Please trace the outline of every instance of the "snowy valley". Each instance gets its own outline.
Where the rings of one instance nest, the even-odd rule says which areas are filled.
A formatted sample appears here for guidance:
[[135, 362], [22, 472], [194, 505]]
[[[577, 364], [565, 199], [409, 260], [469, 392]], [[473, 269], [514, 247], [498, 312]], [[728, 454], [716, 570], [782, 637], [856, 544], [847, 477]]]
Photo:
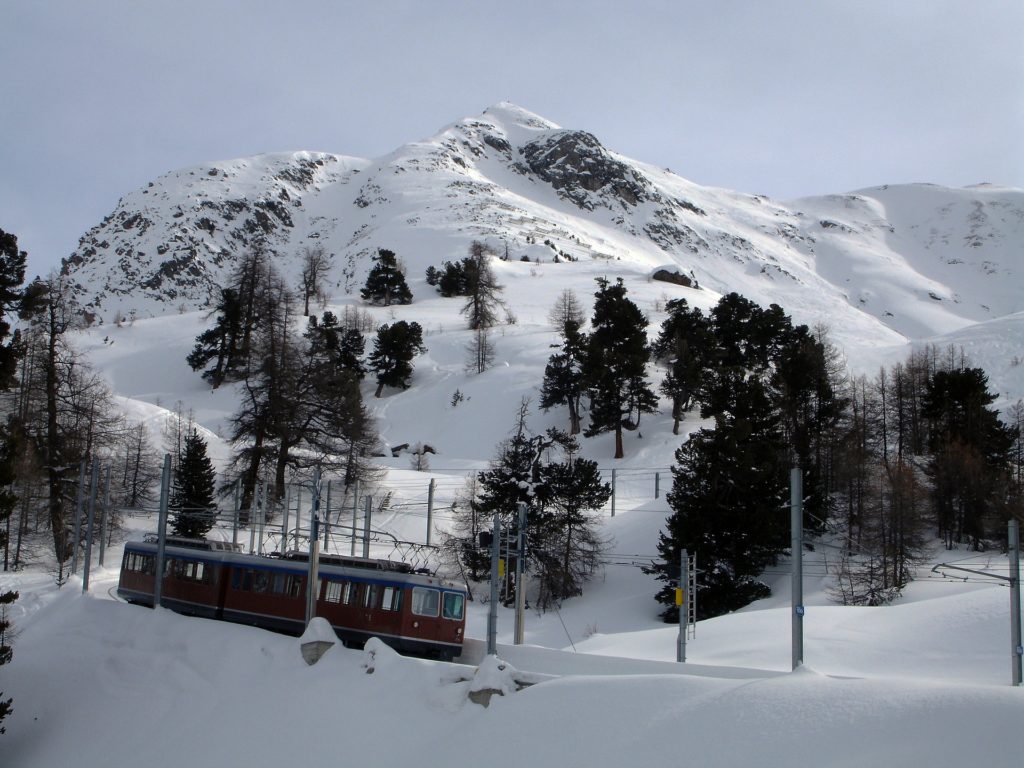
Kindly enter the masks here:
[[[391, 492], [391, 504], [375, 524], [401, 542], [427, 541], [424, 500], [433, 479], [439, 532], [451, 525], [450, 505], [470, 474], [485, 468], [528, 398], [532, 432], [567, 426], [564, 408], [542, 411], [537, 404], [546, 363], [559, 336], [548, 315], [565, 288], [575, 292], [589, 316], [597, 279], [622, 279], [656, 335], [673, 298], [707, 311], [728, 291], [781, 307], [798, 323], [824, 327], [853, 373], [871, 375], [927, 345], [954, 350], [985, 371], [1002, 413], [1024, 396], [1024, 190], [991, 187], [888, 186], [786, 202], [691, 183], [673, 172], [620, 156], [583, 130], [566, 130], [515, 105], [503, 103], [375, 160], [311, 152], [262, 155], [171, 172], [122, 198], [114, 212], [86, 234], [63, 266], [92, 322], [72, 342], [109, 384], [124, 415], [158, 435], [173, 409], [191, 411], [219, 468], [230, 461], [229, 420], [241, 397], [238, 383], [212, 389], [185, 362], [198, 334], [210, 326], [212, 302], [246, 250], [261, 242], [290, 283], [297, 285], [302, 249], [321, 246], [332, 260], [325, 309], [359, 308], [379, 324], [405, 320], [422, 325], [427, 352], [416, 358], [411, 388], [374, 397], [369, 379], [362, 390], [380, 436], [381, 493]], [[1010, 687], [1009, 592], [1002, 581], [930, 571], [939, 561], [1006, 575], [1004, 553], [943, 550], [937, 539], [917, 578], [891, 606], [839, 606], [830, 596], [840, 556], [827, 537], [805, 556], [805, 666], [791, 672], [788, 558], [765, 574], [773, 596], [730, 614], [698, 623], [686, 664], [675, 664], [677, 628], [658, 619], [657, 581], [639, 567], [655, 559], [676, 450], [703, 422], [691, 412], [676, 436], [666, 398], [626, 437], [624, 459], [614, 460], [611, 434], [583, 439], [581, 454], [617, 477], [615, 506], [601, 510], [600, 529], [609, 542], [604, 564], [581, 596], [565, 600], [557, 611], [528, 611], [525, 646], [512, 645], [512, 611], [499, 610], [499, 657], [540, 681], [481, 707], [466, 698], [475, 669], [484, 659], [487, 606], [477, 600], [469, 607], [466, 650], [456, 666], [397, 656], [384, 646], [331, 650], [315, 667], [304, 666], [296, 638], [119, 603], [112, 596], [121, 549], [115, 545], [84, 596], [78, 576], [57, 590], [43, 560], [3, 579], [22, 593], [12, 612], [16, 635], [14, 662], [3, 669], [3, 691], [15, 699], [1, 748], [12, 766], [335, 763], [614, 766], [671, 761], [703, 766], [1018, 765], [1024, 750], [1024, 689]], [[472, 240], [489, 244], [508, 314], [493, 330], [494, 362], [482, 373], [466, 369], [471, 337], [458, 298], [443, 298], [425, 279], [426, 268], [464, 257]], [[369, 306], [358, 297], [379, 247], [395, 251], [415, 297], [409, 305]], [[153, 514], [141, 511], [126, 518], [126, 537], [153, 530]], [[430, 444], [429, 466], [417, 472], [400, 446]], [[374, 555], [396, 556], [394, 548], [378, 542]]]

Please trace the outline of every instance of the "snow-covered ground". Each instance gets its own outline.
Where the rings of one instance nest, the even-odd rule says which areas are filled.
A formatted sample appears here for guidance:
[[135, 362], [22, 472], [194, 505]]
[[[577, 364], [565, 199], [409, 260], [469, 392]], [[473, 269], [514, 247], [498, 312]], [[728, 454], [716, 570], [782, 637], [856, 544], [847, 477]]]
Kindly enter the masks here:
[[[658, 623], [650, 579], [635, 568], [609, 566], [583, 598], [565, 602], [560, 614], [527, 613], [527, 646], [511, 646], [512, 615], [503, 609], [499, 618], [499, 655], [505, 663], [543, 682], [493, 699], [487, 709], [467, 699], [476, 668], [484, 659], [486, 605], [472, 604], [462, 666], [399, 657], [382, 645], [360, 651], [334, 647], [312, 668], [301, 659], [298, 638], [130, 605], [111, 600], [117, 569], [94, 570], [90, 595], [82, 595], [77, 577], [58, 592], [46, 573], [21, 572], [12, 579], [22, 595], [13, 612], [18, 627], [14, 663], [4, 667], [0, 682], [16, 707], [0, 744], [5, 767], [291, 765], [472, 765], [615, 766], [671, 763], [704, 766], [1019, 766], [1024, 749], [1024, 688], [1010, 687], [1008, 589], [990, 583], [921, 579], [895, 605], [883, 608], [846, 608], [830, 604], [821, 589], [828, 578], [808, 577], [805, 666], [791, 673], [787, 577], [780, 576], [776, 595], [735, 614], [700, 623], [684, 664], [675, 663], [676, 628]], [[637, 508], [614, 518], [618, 533], [651, 527], [650, 516]], [[475, 687], [501, 687], [509, 681], [489, 667]], [[978, 565], [1006, 569], [1005, 558], [989, 557]]]
[[[512, 647], [512, 616], [501, 610], [498, 655], [514, 668], [549, 677], [482, 707], [467, 700], [475, 667], [485, 660], [486, 607], [471, 604], [463, 667], [335, 647], [313, 668], [302, 662], [296, 638], [131, 606], [112, 600], [116, 566], [94, 572], [89, 596], [75, 578], [58, 592], [43, 565], [0, 577], [0, 586], [18, 588], [14, 662], [0, 669], [0, 687], [16, 707], [0, 743], [0, 766], [31, 767], [273, 765], [290, 764], [628, 766], [655, 762], [707, 766], [1019, 766], [1024, 758], [1024, 689], [1010, 688], [1009, 591], [991, 580], [951, 581], [922, 571], [897, 604], [883, 608], [843, 608], [827, 599], [836, 557], [826, 545], [808, 557], [805, 667], [790, 672], [789, 582], [785, 562], [771, 572], [775, 594], [735, 614], [700, 623], [684, 664], [675, 663], [676, 629], [657, 620], [656, 583], [638, 567], [654, 558], [675, 451], [699, 422], [691, 416], [674, 437], [668, 401], [626, 438], [626, 458], [614, 462], [610, 434], [584, 440], [582, 454], [617, 472], [616, 516], [603, 509], [602, 529], [609, 542], [607, 562], [581, 597], [565, 601], [558, 612], [527, 614], [526, 646]], [[871, 373], [904, 357], [915, 343], [955, 344], [987, 371], [1002, 410], [1023, 396], [1021, 273], [1015, 237], [1021, 221], [1020, 190], [950, 190], [913, 184], [780, 205], [751, 195], [699, 188], [656, 168], [638, 165], [663, 197], [699, 204], [692, 231], [711, 244], [699, 258], [678, 247], [671, 258], [600, 207], [594, 218], [509, 167], [476, 133], [523, 140], [522, 131], [555, 131], [507, 105], [373, 162], [338, 158], [316, 172], [305, 207], [295, 213], [295, 245], [315, 232], [361, 258], [343, 278], [358, 288], [375, 247], [392, 247], [405, 262], [415, 302], [404, 307], [366, 308], [339, 288], [328, 309], [358, 306], [380, 323], [409, 319], [423, 325], [428, 352], [416, 359], [412, 388], [374, 400], [370, 381], [363, 390], [380, 432], [392, 505], [373, 525], [404, 541], [426, 542], [426, 486], [435, 480], [437, 529], [450, 525], [449, 503], [469, 472], [483, 468], [512, 428], [522, 397], [537, 402], [545, 364], [558, 337], [546, 316], [562, 289], [572, 288], [589, 314], [596, 278], [623, 279], [657, 335], [667, 299], [680, 298], [707, 310], [726, 289], [781, 306], [800, 323], [826, 322], [854, 372]], [[238, 398], [233, 385], [213, 391], [184, 362], [196, 336], [212, 322], [203, 311], [169, 312], [165, 305], [144, 306], [133, 323], [94, 325], [74, 342], [107, 378], [128, 418], [146, 423], [156, 443], [170, 408], [192, 411], [220, 468], [230, 457], [226, 426]], [[505, 237], [534, 261], [494, 261], [512, 322], [493, 329], [495, 363], [483, 374], [466, 373], [469, 337], [456, 299], [443, 299], [424, 282], [424, 268], [463, 256], [470, 240], [482, 236], [499, 249]], [[270, 156], [167, 175], [149, 192], [134, 193], [107, 229], [142, 238], [132, 205], [158, 222], [189, 196], [189, 216], [207, 213], [199, 200], [218, 184], [260, 181], [294, 160]], [[387, 449], [404, 443], [432, 445], [429, 472], [416, 472]], [[700, 290], [650, 280], [653, 269], [664, 264], [699, 277]], [[113, 262], [98, 260], [76, 274], [86, 282], [125, 277]], [[569, 426], [563, 408], [529, 416], [532, 431]], [[552, 264], [550, 248], [523, 239], [540, 231], [580, 260]], [[448, 163], [459, 154], [481, 187], [463, 195], [464, 165]], [[971, 566], [1006, 571], [1006, 559], [986, 554]], [[159, 225], [133, 246], [157, 253]], [[105, 309], [133, 306], [138, 296], [117, 294]], [[365, 210], [345, 208], [360, 190], [371, 197]], [[135, 530], [153, 529], [151, 518], [130, 519]], [[968, 553], [936, 552], [936, 559], [964, 559]], [[480, 155], [459, 148], [463, 139], [476, 141]]]

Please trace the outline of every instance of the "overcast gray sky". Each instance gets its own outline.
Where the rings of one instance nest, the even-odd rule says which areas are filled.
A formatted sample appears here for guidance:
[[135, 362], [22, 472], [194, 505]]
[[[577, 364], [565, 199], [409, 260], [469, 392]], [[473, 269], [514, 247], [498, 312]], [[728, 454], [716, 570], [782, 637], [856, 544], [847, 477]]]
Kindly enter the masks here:
[[17, 234], [34, 273], [47, 271], [73, 250], [80, 235], [113, 209], [119, 197], [172, 168], [270, 151], [309, 149], [367, 157], [379, 156], [501, 100], [510, 100], [564, 126], [589, 130], [614, 151], [670, 169], [692, 181], [787, 199], [888, 183], [927, 181], [956, 187], [983, 181], [1024, 188], [1024, 4], [1019, 0], [847, 0], [612, 2], [441, 0], [351, 2], [224, 0], [177, 0], [161, 3], [132, 0], [0, 0], [0, 228]]

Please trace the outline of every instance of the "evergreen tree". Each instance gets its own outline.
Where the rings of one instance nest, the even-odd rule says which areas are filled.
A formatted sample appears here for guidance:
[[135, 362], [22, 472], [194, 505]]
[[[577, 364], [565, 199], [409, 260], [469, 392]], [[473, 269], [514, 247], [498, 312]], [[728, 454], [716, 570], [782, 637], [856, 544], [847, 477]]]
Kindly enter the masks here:
[[611, 431], [615, 433], [615, 459], [624, 457], [622, 430], [638, 428], [641, 413], [656, 412], [657, 399], [646, 380], [646, 368], [649, 352], [646, 335], [647, 319], [636, 305], [626, 297], [626, 289], [620, 277], [614, 286], [604, 279], [598, 279], [599, 288], [596, 297], [585, 363], [585, 369], [590, 401], [590, 425], [585, 433], [588, 437]]
[[691, 309], [685, 299], [673, 299], [666, 305], [669, 315], [663, 323], [660, 334], [652, 349], [655, 358], [666, 363], [669, 368], [660, 387], [661, 393], [672, 399], [673, 434], [679, 434], [679, 426], [685, 412], [691, 408], [700, 391], [704, 374], [715, 349], [715, 343], [708, 320], [699, 309]]
[[660, 559], [653, 569], [666, 584], [655, 598], [667, 606], [663, 614], [667, 621], [679, 621], [674, 595], [682, 549], [696, 556], [699, 570], [696, 587], [698, 618], [706, 618], [729, 612], [771, 593], [769, 587], [758, 579], [765, 567], [772, 565], [788, 543], [787, 472], [780, 459], [783, 454], [777, 418], [764, 385], [756, 378], [746, 381], [731, 413], [718, 419], [714, 428], [697, 430], [676, 453], [672, 489], [667, 498], [672, 511], [658, 544]]
[[215, 472], [212, 463], [207, 454], [207, 442], [194, 430], [185, 437], [174, 481], [169, 507], [173, 514], [172, 531], [174, 535], [191, 538], [203, 538], [214, 525], [216, 513], [215, 492]]
[[398, 265], [397, 258], [393, 251], [385, 249], [379, 249], [375, 265], [371, 268], [364, 287], [361, 291], [361, 297], [371, 303], [386, 306], [393, 304], [411, 304], [413, 296]]
[[470, 246], [469, 257], [463, 260], [463, 270], [465, 277], [465, 289], [463, 295], [467, 296], [467, 300], [461, 311], [466, 315], [469, 329], [473, 330], [492, 327], [497, 323], [497, 310], [505, 305], [499, 296], [504, 287], [499, 284], [489, 262], [493, 254], [490, 248], [480, 241], [473, 241]]
[[928, 383], [922, 405], [922, 414], [929, 424], [931, 458], [926, 469], [933, 483], [933, 507], [948, 548], [967, 538], [975, 549], [987, 534], [1001, 497], [1006, 489], [1011, 451], [1017, 435], [1014, 427], [1002, 424], [996, 411], [989, 407], [996, 397], [988, 391], [988, 377], [980, 368], [964, 368], [957, 370], [937, 371]]
[[342, 327], [333, 313], [326, 310], [319, 320], [314, 316], [310, 317], [306, 334], [306, 338], [311, 346], [310, 354], [319, 358], [322, 364], [349, 371], [360, 381], [365, 377], [366, 369], [362, 358], [365, 351], [365, 339], [357, 327]]
[[399, 321], [390, 325], [380, 325], [374, 344], [374, 349], [369, 358], [369, 367], [376, 373], [378, 385], [374, 396], [380, 398], [385, 386], [407, 389], [413, 372], [412, 360], [416, 355], [427, 351], [422, 341], [422, 327], [414, 322]]
[[429, 285], [434, 286], [443, 297], [468, 296], [467, 265], [470, 260], [468, 257], [459, 261], [454, 262], [444, 261], [440, 270], [432, 266], [428, 267], [426, 274], [426, 280]]
[[[18, 500], [12, 489], [15, 481], [15, 465], [19, 454], [23, 449], [18, 433], [8, 430], [4, 440], [0, 446], [0, 547], [4, 552], [4, 570], [8, 570], [9, 558], [8, 552], [11, 515]], [[8, 606], [18, 599], [19, 593], [12, 590], [0, 591], [0, 666], [11, 661], [13, 653], [9, 640], [10, 624], [8, 617]], [[3, 692], [0, 690], [0, 723], [12, 712], [12, 699], [3, 700]], [[0, 724], [0, 734], [4, 734], [5, 730]]]
[[582, 594], [583, 585], [598, 568], [606, 543], [600, 536], [598, 523], [592, 514], [603, 507], [611, 496], [611, 485], [603, 481], [596, 462], [578, 456], [578, 443], [568, 435], [549, 432], [549, 437], [564, 449], [565, 461], [542, 464], [540, 470], [540, 483], [537, 489], [537, 504], [542, 511], [534, 516], [532, 526], [543, 526], [540, 531], [530, 533], [535, 542], [532, 556], [541, 563], [540, 588], [536, 603], [542, 608], [571, 596]]
[[572, 319], [568, 319], [562, 328], [562, 344], [554, 346], [561, 352], [551, 355], [545, 369], [540, 402], [541, 408], [545, 410], [562, 405], [568, 407], [570, 423], [570, 436], [579, 434], [581, 426], [581, 402], [586, 390], [586, 381], [584, 367], [588, 341], [587, 337], [580, 329], [580, 324]]
[[192, 370], [197, 371], [213, 361], [213, 366], [202, 372], [202, 377], [216, 389], [225, 381], [232, 380], [238, 375], [240, 351], [239, 346], [242, 334], [242, 309], [237, 290], [233, 288], [224, 288], [215, 310], [217, 314], [214, 326], [197, 336], [195, 346], [186, 359]]

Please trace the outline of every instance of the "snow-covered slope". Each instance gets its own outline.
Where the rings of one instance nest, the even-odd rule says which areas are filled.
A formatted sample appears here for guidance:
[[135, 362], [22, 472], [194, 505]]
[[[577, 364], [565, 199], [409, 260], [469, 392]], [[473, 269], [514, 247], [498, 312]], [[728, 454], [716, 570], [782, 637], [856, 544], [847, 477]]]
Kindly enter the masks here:
[[566, 264], [558, 279], [588, 278], [597, 270], [645, 279], [662, 265], [692, 277], [710, 296], [736, 290], [764, 304], [778, 302], [803, 323], [827, 323], [856, 366], [860, 350], [957, 332], [973, 324], [1024, 310], [1024, 288], [1019, 249], [1024, 233], [1024, 191], [983, 186], [956, 190], [926, 185], [891, 186], [782, 204], [760, 196], [698, 186], [668, 171], [618, 155], [585, 131], [564, 129], [515, 105], [502, 103], [373, 161], [306, 152], [249, 158], [174, 172], [125, 197], [111, 215], [87, 234], [63, 268], [74, 276], [90, 309], [109, 322], [116, 310], [143, 317], [207, 305], [241, 253], [259, 239], [275, 252], [280, 269], [295, 279], [302, 248], [320, 244], [331, 256], [335, 298], [356, 294], [378, 246], [395, 249], [415, 281], [429, 265], [463, 256], [471, 239], [484, 239], [509, 258]]

